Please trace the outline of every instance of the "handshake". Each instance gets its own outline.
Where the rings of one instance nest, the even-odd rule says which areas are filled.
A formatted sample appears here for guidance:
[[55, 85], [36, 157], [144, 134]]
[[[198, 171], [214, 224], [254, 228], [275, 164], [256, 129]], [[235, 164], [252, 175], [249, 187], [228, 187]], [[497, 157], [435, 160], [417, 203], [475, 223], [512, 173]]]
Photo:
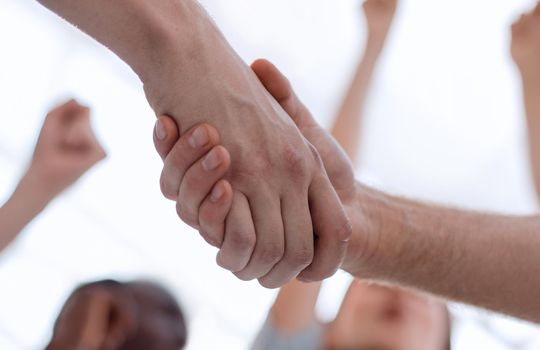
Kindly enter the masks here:
[[[350, 161], [337, 143], [315, 120], [296, 95], [286, 77], [268, 61], [258, 60], [251, 67], [263, 86], [296, 125], [305, 140], [299, 147], [288, 144], [285, 135], [276, 135], [277, 140], [261, 139], [261, 144], [277, 145], [271, 156], [257, 150], [243, 149], [231, 150], [221, 145], [219, 130], [206, 123], [200, 124], [180, 134], [180, 126], [169, 116], [161, 116], [158, 120], [154, 132], [155, 147], [164, 161], [161, 183], [162, 192], [168, 199], [175, 200], [178, 214], [183, 221], [197, 230], [208, 243], [218, 248], [217, 263], [243, 280], [257, 279], [266, 288], [279, 287], [297, 277], [304, 281], [317, 281], [329, 277], [354, 256], [362, 255], [369, 251], [368, 243], [372, 240], [365, 234], [356, 238], [361, 223], [356, 222], [361, 216], [356, 205], [358, 188]], [[249, 169], [241, 169], [239, 160], [252, 163]]]

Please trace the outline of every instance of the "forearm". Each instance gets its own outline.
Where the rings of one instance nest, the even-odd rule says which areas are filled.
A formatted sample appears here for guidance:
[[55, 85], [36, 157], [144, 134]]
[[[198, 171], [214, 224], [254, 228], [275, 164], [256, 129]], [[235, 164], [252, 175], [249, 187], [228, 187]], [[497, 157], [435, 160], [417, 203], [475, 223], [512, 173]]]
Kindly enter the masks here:
[[[178, 122], [182, 132], [203, 121], [213, 122], [223, 135], [229, 135], [228, 131], [246, 122], [240, 118], [236, 107], [249, 109], [257, 102], [254, 95], [262, 96], [260, 85], [249, 68], [235, 53], [202, 7], [194, 0], [164, 0], [156, 1], [134, 0], [40, 0], [40, 2], [84, 31], [109, 48], [132, 67], [142, 80], [147, 97], [157, 115], [169, 114]], [[223, 144], [228, 144], [226, 136]]]
[[528, 130], [529, 154], [532, 173], [538, 198], [540, 198], [540, 74], [529, 74], [529, 72], [522, 72], [523, 84], [523, 92]]
[[12, 196], [0, 210], [0, 251], [4, 250], [19, 234], [48, 204], [51, 198], [44, 193], [43, 189], [38, 186], [35, 178], [31, 175], [27, 174], [22, 179]]
[[[357, 263], [347, 262], [347, 269], [356, 276], [386, 281], [415, 288], [457, 301], [471, 304], [540, 323], [540, 306], [537, 301], [540, 282], [540, 217], [516, 217], [469, 212], [421, 204], [385, 195], [375, 191], [362, 188], [359, 192], [360, 207], [364, 208], [365, 217], [372, 223], [370, 228], [379, 231], [378, 241], [371, 245], [375, 249], [358, 255], [351, 254]], [[353, 244], [353, 250], [360, 251], [359, 245]]]
[[303, 330], [311, 324], [316, 319], [315, 312], [315, 308], [322, 284], [321, 282], [309, 283], [305, 283], [295, 280], [281, 288], [270, 312], [271, 319], [275, 327], [281, 332], [287, 334], [295, 333]]
[[357, 162], [363, 114], [366, 99], [372, 80], [373, 75], [384, 44], [385, 38], [369, 38], [362, 58], [356, 70], [352, 81], [338, 112], [331, 132], [334, 138], [338, 141], [353, 163]]

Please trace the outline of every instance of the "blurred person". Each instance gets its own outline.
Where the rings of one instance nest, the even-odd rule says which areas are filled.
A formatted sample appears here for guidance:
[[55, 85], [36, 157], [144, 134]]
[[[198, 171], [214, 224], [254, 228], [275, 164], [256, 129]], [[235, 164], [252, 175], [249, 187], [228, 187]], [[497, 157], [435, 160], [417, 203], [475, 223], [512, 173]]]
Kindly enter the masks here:
[[512, 29], [512, 36], [511, 53], [521, 76], [528, 133], [530, 164], [534, 182], [538, 198], [540, 198], [540, 4], [538, 4], [535, 9], [531, 12], [523, 14], [520, 19], [513, 24]]
[[151, 282], [144, 281], [122, 282], [111, 280], [103, 280], [83, 285], [76, 289], [67, 300], [55, 322], [52, 338], [45, 350], [182, 350], [187, 342], [187, 329], [183, 313], [178, 303], [172, 295], [161, 286]]
[[40, 214], [47, 206], [53, 200], [63, 191], [69, 187], [90, 169], [100, 161], [105, 158], [106, 154], [92, 130], [90, 120], [90, 109], [72, 100], [50, 111], [46, 117], [36, 144], [34, 153], [29, 166], [9, 200], [0, 209], [0, 251], [6, 248], [34, 218]]

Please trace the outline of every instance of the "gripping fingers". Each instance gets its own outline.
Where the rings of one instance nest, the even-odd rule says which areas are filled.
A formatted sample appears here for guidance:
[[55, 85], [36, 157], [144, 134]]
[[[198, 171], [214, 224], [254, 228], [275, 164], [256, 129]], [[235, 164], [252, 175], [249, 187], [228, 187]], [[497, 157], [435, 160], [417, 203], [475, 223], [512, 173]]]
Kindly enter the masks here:
[[225, 224], [227, 217], [232, 205], [233, 194], [231, 186], [226, 180], [221, 180], [213, 187], [212, 191], [199, 208], [199, 231], [203, 238], [210, 244], [218, 248], [221, 248], [224, 238], [225, 228]]
[[285, 253], [283, 259], [265, 276], [259, 279], [260, 284], [269, 288], [275, 288], [280, 287], [294, 278], [312, 262], [314, 252], [312, 224], [308, 202], [307, 193], [292, 193], [285, 196], [281, 202], [281, 210], [285, 233]]
[[[228, 151], [222, 146], [216, 146], [187, 170], [180, 185], [180, 189], [178, 194], [177, 209], [178, 214], [186, 223], [199, 225], [199, 208], [207, 196], [212, 197], [211, 193], [214, 186], [219, 180], [225, 176], [230, 166], [230, 157]], [[216, 191], [224, 188], [217, 186]]]
[[176, 200], [178, 196], [180, 185], [187, 170], [198, 160], [217, 144], [219, 143], [219, 136], [216, 129], [207, 124], [202, 124], [191, 129], [179, 139], [165, 159], [164, 164], [164, 168], [161, 177], [161, 188], [165, 197], [172, 200]]
[[283, 258], [285, 247], [285, 241], [283, 229], [283, 222], [281, 216], [281, 209], [280, 198], [276, 197], [260, 188], [258, 192], [250, 196], [250, 206], [256, 233], [256, 243], [254, 252], [246, 268], [236, 274], [237, 277], [243, 280], [249, 280], [261, 278], [270, 272], [279, 261]]
[[299, 278], [305, 281], [320, 281], [333, 275], [341, 265], [343, 261], [351, 234], [352, 228], [339, 199], [332, 186], [327, 176], [319, 175], [313, 181], [310, 187], [309, 194], [310, 206], [314, 229], [316, 235], [315, 250], [315, 254], [313, 262], [309, 267], [300, 274]]
[[225, 227], [225, 234], [222, 246], [217, 258], [218, 265], [232, 272], [237, 272], [243, 270], [250, 260], [256, 241], [255, 228], [253, 222], [249, 203], [245, 195], [239, 191], [234, 191], [232, 207], [226, 220]]

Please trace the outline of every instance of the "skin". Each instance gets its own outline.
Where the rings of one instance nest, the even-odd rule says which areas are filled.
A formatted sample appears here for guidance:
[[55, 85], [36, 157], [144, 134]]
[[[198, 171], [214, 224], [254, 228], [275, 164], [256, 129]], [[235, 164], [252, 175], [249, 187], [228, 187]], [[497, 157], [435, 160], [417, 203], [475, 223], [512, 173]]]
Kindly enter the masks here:
[[351, 232], [351, 224], [327, 175], [318, 152], [302, 134], [279, 104], [270, 96], [250, 69], [235, 53], [196, 0], [166, 0], [155, 2], [140, 0], [40, 0], [39, 2], [77, 26], [113, 51], [129, 64], [142, 80], [147, 97], [157, 116], [167, 114], [174, 119], [181, 133], [191, 130], [191, 145], [209, 151], [218, 134], [202, 124], [200, 129], [191, 129], [195, 125], [206, 121], [220, 131], [220, 141], [231, 156], [218, 152], [205, 163], [210, 168], [230, 170], [223, 176], [231, 186], [221, 183], [214, 194], [232, 198], [224, 220], [210, 222], [199, 216], [199, 207], [193, 204], [210, 193], [195, 193], [189, 190], [192, 182], [184, 181], [182, 154], [173, 149], [166, 158], [161, 180], [162, 191], [167, 198], [177, 201], [177, 212], [182, 220], [198, 230], [209, 243], [220, 248], [216, 262], [243, 280], [257, 279], [264, 287], [278, 287], [300, 274], [305, 280], [321, 280], [335, 273], [343, 261]]
[[[355, 281], [350, 286], [335, 320], [327, 326], [324, 349], [352, 349], [374, 347], [389, 349], [444, 349], [448, 334], [447, 310], [444, 304], [416, 295], [408, 291]], [[397, 6], [397, 0], [367, 0], [361, 5], [367, 20], [368, 34], [366, 48], [334, 123], [331, 134], [340, 145], [354, 165], [358, 166], [358, 154], [363, 115], [363, 109], [378, 59], [383, 49]], [[315, 307], [322, 283], [304, 283], [294, 280], [282, 287], [269, 314], [273, 325], [282, 335], [293, 335], [304, 330], [317, 321]]]
[[89, 284], [76, 289], [65, 304], [56, 322], [52, 338], [46, 350], [137, 350], [141, 349], [172, 350], [181, 350], [186, 344], [186, 331], [185, 322], [181, 311], [175, 299], [161, 287], [152, 283], [140, 281], [135, 282], [107, 284], [97, 283]]
[[6, 248], [35, 217], [46, 208], [49, 203], [63, 191], [74, 183], [83, 175], [106, 156], [105, 152], [93, 133], [90, 123], [90, 110], [72, 100], [54, 109], [47, 115], [41, 130], [30, 165], [10, 198], [0, 210], [0, 251]]
[[362, 122], [362, 118], [365, 102], [376, 66], [385, 44], [397, 7], [397, 0], [371, 0], [362, 2], [362, 8], [367, 21], [367, 30], [368, 34], [364, 54], [357, 67], [349, 88], [343, 100], [331, 131], [332, 135], [338, 142], [354, 164], [358, 161], [358, 152], [360, 139], [358, 136], [361, 132]]
[[535, 186], [539, 198], [540, 196], [540, 101], [537, 96], [540, 96], [540, 67], [539, 63], [540, 55], [540, 3], [532, 12], [524, 14], [520, 19], [513, 24], [512, 29], [512, 35], [511, 54], [521, 75], [528, 132], [530, 163]]
[[[440, 297], [481, 307], [534, 322], [540, 322], [540, 306], [537, 302], [537, 292], [540, 288], [540, 255], [536, 253], [540, 248], [540, 216], [509, 216], [453, 209], [435, 205], [421, 203], [389, 195], [369, 188], [355, 181], [352, 168], [346, 156], [331, 136], [317, 124], [309, 112], [296, 96], [287, 80], [273, 65], [266, 61], [257, 61], [252, 67], [268, 90], [289, 114], [307, 139], [319, 150], [330, 178], [353, 223], [353, 233], [342, 268], [356, 277], [374, 281], [384, 282], [426, 292]], [[205, 192], [206, 188], [211, 189], [214, 183], [202, 183], [190, 190]]]
[[[382, 348], [387, 349], [424, 349], [429, 350], [445, 348], [448, 335], [447, 311], [443, 304], [403, 290], [358, 282], [354, 282], [350, 286], [336, 319], [327, 326], [324, 349]], [[364, 102], [376, 62], [382, 50], [396, 7], [396, 1], [370, 0], [362, 4], [368, 23], [368, 42], [364, 56], [360, 63], [350, 88], [336, 117], [332, 134], [344, 149], [350, 159], [356, 159], [358, 147], [358, 132], [353, 127], [360, 128]], [[292, 335], [304, 330], [317, 320], [315, 313], [315, 307], [319, 294], [321, 283], [305, 283], [293, 281], [282, 287], [270, 312], [273, 326], [283, 335]], [[172, 121], [163, 117], [162, 121], [172, 126]], [[191, 153], [192, 149], [184, 149], [184, 155]], [[271, 80], [265, 80], [266, 84], [272, 84]], [[198, 157], [192, 157], [192, 162], [196, 161]]]

